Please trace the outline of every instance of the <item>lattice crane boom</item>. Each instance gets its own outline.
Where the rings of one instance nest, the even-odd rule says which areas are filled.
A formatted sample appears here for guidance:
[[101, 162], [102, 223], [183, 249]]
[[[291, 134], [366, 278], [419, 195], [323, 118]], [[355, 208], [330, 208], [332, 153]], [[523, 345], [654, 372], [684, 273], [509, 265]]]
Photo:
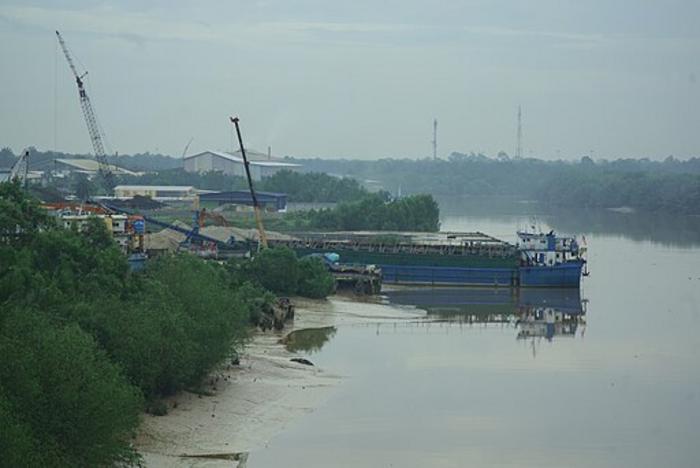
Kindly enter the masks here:
[[79, 74], [77, 70], [63, 38], [57, 30], [56, 33], [57, 37], [62, 50], [70, 68], [75, 78], [79, 93], [80, 104], [86, 123], [94, 152], [97, 161], [99, 166], [99, 175], [106, 190], [111, 194], [115, 186], [114, 175], [111, 171], [107, 161], [99, 125], [93, 107], [85, 89], [83, 79], [88, 73]]

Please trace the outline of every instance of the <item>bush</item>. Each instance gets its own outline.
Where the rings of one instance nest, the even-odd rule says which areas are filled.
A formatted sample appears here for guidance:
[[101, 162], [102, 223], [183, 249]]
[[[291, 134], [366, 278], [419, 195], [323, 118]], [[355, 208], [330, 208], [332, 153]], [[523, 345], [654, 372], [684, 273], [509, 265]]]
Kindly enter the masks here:
[[316, 258], [307, 257], [299, 260], [298, 264], [300, 273], [297, 291], [298, 295], [311, 298], [324, 298], [333, 293], [335, 285], [333, 277], [328, 272], [326, 267], [320, 259]]
[[299, 278], [299, 271], [298, 262], [295, 253], [291, 250], [287, 248], [270, 248], [259, 251], [251, 260], [241, 264], [240, 273], [243, 278], [249, 279], [266, 289], [277, 293], [291, 295], [295, 294], [297, 290]]
[[236, 283], [240, 285], [247, 281], [274, 293], [286, 295], [298, 295], [313, 298], [323, 298], [332, 293], [334, 288], [334, 280], [320, 260], [311, 258], [297, 259], [295, 252], [286, 247], [275, 247], [262, 250], [255, 255], [251, 260], [232, 260], [229, 264], [229, 269]]
[[387, 202], [385, 194], [371, 194], [353, 202], [342, 203], [332, 209], [312, 210], [306, 213], [308, 227], [329, 230], [368, 230], [391, 231], [421, 231], [434, 232], [439, 230], [439, 208], [437, 203], [431, 195], [415, 195]]
[[96, 218], [89, 221], [84, 233], [58, 228], [13, 184], [0, 184], [0, 373], [0, 464], [40, 466], [100, 466], [135, 463], [139, 459], [130, 444], [145, 398], [155, 407], [158, 397], [195, 384], [245, 338], [254, 289], [244, 288], [240, 295], [224, 267], [186, 255], [164, 258], [151, 262], [143, 273], [130, 273], [126, 259], [107, 232], [105, 222]]

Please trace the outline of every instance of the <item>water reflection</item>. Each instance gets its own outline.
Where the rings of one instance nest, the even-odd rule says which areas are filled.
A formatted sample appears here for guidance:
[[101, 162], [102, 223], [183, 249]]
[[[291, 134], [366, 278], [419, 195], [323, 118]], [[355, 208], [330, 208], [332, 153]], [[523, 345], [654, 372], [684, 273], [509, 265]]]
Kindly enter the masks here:
[[337, 330], [334, 326], [304, 329], [293, 331], [284, 337], [282, 341], [288, 351], [296, 353], [300, 352], [310, 354], [320, 351], [325, 344], [336, 334]]
[[544, 339], [551, 341], [557, 336], [575, 337], [578, 332], [582, 337], [585, 332], [585, 319], [587, 300], [582, 299], [578, 288], [545, 290], [535, 289], [515, 289], [433, 288], [417, 288], [389, 291], [385, 293], [389, 301], [395, 304], [416, 306], [427, 311], [430, 317], [443, 321], [473, 324], [504, 323], [513, 324], [517, 331], [516, 339]]
[[662, 212], [648, 213], [639, 212], [629, 213], [621, 213], [600, 209], [582, 209], [575, 212], [553, 211], [546, 219], [556, 231], [566, 232], [622, 236], [637, 241], [647, 241], [675, 247], [694, 247], [700, 245], [700, 216], [676, 215]]

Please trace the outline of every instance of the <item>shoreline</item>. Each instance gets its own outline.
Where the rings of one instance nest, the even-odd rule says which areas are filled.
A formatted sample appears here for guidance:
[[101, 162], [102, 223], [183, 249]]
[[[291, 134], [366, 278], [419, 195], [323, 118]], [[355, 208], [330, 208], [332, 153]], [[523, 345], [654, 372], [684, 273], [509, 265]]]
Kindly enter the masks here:
[[239, 366], [224, 362], [205, 379], [203, 388], [210, 393], [206, 396], [185, 391], [164, 399], [170, 411], [164, 416], [144, 415], [135, 444], [142, 456], [146, 467], [186, 466], [197, 467], [236, 466], [245, 467], [249, 452], [264, 448], [270, 440], [298, 418], [313, 411], [325, 403], [335, 387], [346, 377], [328, 370], [291, 361], [298, 353], [288, 351], [283, 342], [290, 333], [310, 329], [421, 318], [425, 316], [424, 311], [340, 296], [333, 296], [325, 300], [311, 300], [295, 297], [296, 317], [280, 332], [255, 332], [241, 353]]

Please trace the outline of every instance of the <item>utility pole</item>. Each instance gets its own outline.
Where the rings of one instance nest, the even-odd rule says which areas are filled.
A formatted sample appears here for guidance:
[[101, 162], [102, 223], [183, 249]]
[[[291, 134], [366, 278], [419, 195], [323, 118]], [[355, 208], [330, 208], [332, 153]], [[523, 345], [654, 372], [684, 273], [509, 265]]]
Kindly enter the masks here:
[[433, 159], [436, 160], [437, 158], [437, 130], [438, 122], [436, 118], [435, 118], [433, 122], [433, 138], [432, 142], [433, 150]]
[[519, 104], [518, 108], [517, 121], [517, 139], [516, 158], [522, 158], [522, 116], [521, 107]]

